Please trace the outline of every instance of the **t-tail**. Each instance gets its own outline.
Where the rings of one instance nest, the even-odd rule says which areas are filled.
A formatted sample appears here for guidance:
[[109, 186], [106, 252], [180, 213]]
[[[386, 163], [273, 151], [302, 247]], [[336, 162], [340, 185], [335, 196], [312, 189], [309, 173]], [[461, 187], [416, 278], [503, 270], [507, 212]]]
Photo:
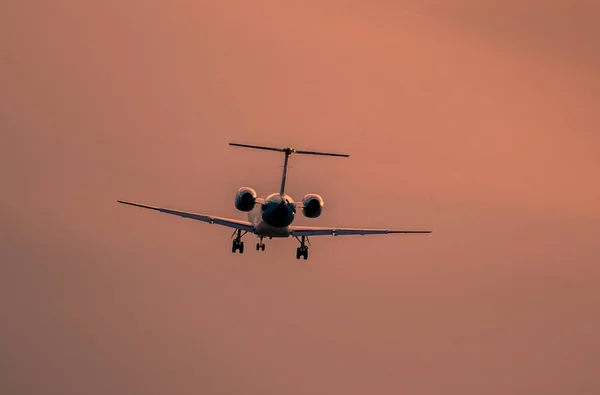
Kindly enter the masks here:
[[278, 148], [262, 146], [234, 143], [229, 142], [229, 145], [234, 146], [248, 148], [281, 152], [285, 154], [281, 184], [279, 193], [283, 197], [285, 193], [285, 188], [287, 176], [287, 171], [289, 160], [290, 155], [293, 154], [318, 155], [323, 156], [348, 157], [351, 155], [345, 154], [313, 151], [301, 150], [294, 149], [293, 147]]

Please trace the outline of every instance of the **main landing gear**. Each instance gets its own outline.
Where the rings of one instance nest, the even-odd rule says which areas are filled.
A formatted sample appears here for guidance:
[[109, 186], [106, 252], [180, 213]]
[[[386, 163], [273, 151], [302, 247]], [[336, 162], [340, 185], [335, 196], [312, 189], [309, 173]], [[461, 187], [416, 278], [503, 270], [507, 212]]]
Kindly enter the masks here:
[[[240, 240], [248, 232], [246, 231], [242, 232], [242, 229], [236, 229], [232, 235], [233, 240], [232, 245], [232, 253], [238, 252], [243, 255], [244, 249], [244, 242]], [[301, 236], [300, 238], [296, 236], [296, 238], [300, 243], [300, 247], [297, 248], [296, 258], [299, 259], [302, 257], [306, 260], [308, 259], [308, 251], [310, 243], [307, 236]], [[263, 241], [264, 236], [259, 236], [259, 241], [256, 245], [256, 251], [265, 251], [265, 245]]]
[[307, 237], [302, 235], [300, 240], [297, 236], [296, 239], [301, 243], [300, 247], [297, 248], [296, 259], [300, 259], [300, 257], [303, 257], [305, 261], [306, 260], [308, 259], [308, 246], [306, 246], [306, 241], [310, 246], [310, 242], [309, 242]]
[[241, 241], [242, 236], [246, 234], [247, 232], [242, 233], [241, 229], [238, 229], [233, 233], [232, 238], [235, 236], [235, 239], [233, 240], [232, 247], [232, 253], [236, 253], [238, 250], [240, 254], [243, 254], [244, 250], [244, 242]]
[[265, 244], [263, 242], [263, 236], [259, 236], [259, 241], [256, 245], [256, 249], [257, 251], [261, 250], [264, 251], [265, 249]]

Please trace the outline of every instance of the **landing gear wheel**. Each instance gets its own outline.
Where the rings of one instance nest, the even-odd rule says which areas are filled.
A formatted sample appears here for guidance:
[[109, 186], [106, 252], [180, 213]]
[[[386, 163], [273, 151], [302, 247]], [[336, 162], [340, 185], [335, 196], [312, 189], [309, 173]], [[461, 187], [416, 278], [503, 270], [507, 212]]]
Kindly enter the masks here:
[[238, 250], [241, 255], [243, 253], [244, 249], [244, 242], [241, 241], [242, 236], [247, 232], [242, 233], [240, 229], [237, 229], [232, 236], [232, 239], [235, 235], [235, 238], [232, 243], [232, 253], [236, 253]]
[[296, 238], [300, 241], [301, 246], [297, 248], [296, 259], [300, 259], [300, 257], [303, 257], [305, 261], [306, 260], [308, 259], [308, 247], [305, 243], [309, 240], [306, 236], [302, 236], [300, 240], [297, 236]]
[[263, 240], [264, 236], [259, 236], [259, 240], [257, 244], [256, 245], [256, 250], [258, 251], [260, 250], [264, 251], [265, 249], [265, 243], [264, 245]]
[[300, 259], [300, 257], [303, 257], [305, 260], [308, 259], [308, 247], [299, 247], [297, 248], [296, 259]]

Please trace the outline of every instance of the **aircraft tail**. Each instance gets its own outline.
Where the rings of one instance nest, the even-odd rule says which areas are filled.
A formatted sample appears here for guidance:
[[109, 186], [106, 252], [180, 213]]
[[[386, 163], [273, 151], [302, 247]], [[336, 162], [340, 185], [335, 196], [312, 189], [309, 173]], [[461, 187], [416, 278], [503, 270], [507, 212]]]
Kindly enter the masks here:
[[234, 146], [248, 148], [281, 152], [285, 153], [284, 167], [283, 172], [281, 183], [280, 191], [280, 195], [283, 197], [285, 190], [285, 185], [286, 181], [288, 164], [289, 156], [292, 154], [317, 155], [322, 156], [347, 157], [351, 156], [348, 154], [333, 153], [316, 151], [297, 150], [292, 147], [278, 148], [264, 146], [254, 145], [235, 143], [230, 142], [229, 145]]

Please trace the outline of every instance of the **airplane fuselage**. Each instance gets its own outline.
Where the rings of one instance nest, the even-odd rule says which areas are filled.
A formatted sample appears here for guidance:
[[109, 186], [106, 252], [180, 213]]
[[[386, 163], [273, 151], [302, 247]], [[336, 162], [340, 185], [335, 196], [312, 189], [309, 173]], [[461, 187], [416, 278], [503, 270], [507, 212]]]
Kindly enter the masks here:
[[296, 206], [291, 196], [274, 193], [266, 197], [263, 205], [257, 204], [248, 214], [249, 221], [256, 227], [255, 234], [266, 237], [290, 237], [289, 227], [294, 221], [296, 213]]

